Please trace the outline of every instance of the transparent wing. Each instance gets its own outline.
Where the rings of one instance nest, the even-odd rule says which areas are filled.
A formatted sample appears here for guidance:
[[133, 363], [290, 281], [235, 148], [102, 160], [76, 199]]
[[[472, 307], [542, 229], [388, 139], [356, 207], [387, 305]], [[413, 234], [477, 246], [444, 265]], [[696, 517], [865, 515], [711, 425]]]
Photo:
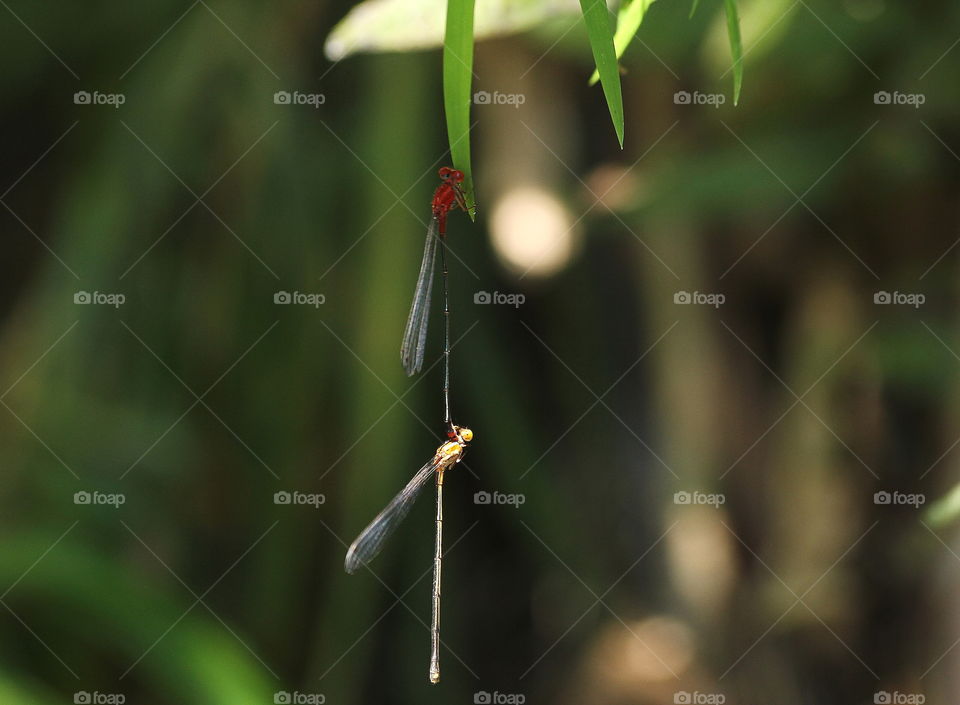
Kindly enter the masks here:
[[401, 360], [408, 377], [416, 374], [421, 370], [423, 362], [432, 292], [437, 238], [435, 233], [436, 229], [436, 220], [431, 218], [427, 233], [423, 256], [409, 315], [403, 337], [401, 349]]
[[406, 516], [423, 487], [433, 478], [440, 464], [436, 457], [422, 467], [407, 484], [360, 534], [350, 546], [346, 555], [344, 565], [346, 572], [352, 574], [360, 567], [370, 561], [378, 554], [386, 540]]

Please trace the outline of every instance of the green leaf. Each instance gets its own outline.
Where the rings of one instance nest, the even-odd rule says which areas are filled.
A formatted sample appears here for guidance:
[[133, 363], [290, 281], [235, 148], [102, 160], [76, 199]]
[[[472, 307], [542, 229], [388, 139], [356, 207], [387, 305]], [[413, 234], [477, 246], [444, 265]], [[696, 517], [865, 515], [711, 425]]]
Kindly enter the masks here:
[[622, 149], [624, 136], [624, 117], [619, 70], [610, 19], [604, 0], [580, 0], [581, 7], [598, 73], [619, 143]]
[[[614, 43], [617, 60], [622, 57], [626, 49], [637, 33], [648, 8], [656, 0], [633, 0], [620, 8], [618, 16], [617, 26], [614, 36]], [[599, 74], [596, 70], [590, 78], [590, 85], [594, 85], [599, 79]]]
[[738, 104], [741, 89], [743, 72], [743, 56], [738, 13], [737, 9], [736, 0], [725, 0], [725, 4], [727, 23], [727, 29], [731, 48], [731, 52], [734, 64], [733, 68], [734, 84], [734, 105]]
[[690, 11], [689, 18], [693, 17], [699, 4], [699, 0], [693, 0]]
[[[474, 203], [470, 148], [470, 115], [472, 80], [473, 50], [474, 0], [448, 0], [443, 55], [443, 76], [444, 102], [450, 151], [454, 167], [464, 173], [465, 179], [463, 185], [468, 207], [472, 207]], [[469, 210], [472, 219], [474, 214]]]

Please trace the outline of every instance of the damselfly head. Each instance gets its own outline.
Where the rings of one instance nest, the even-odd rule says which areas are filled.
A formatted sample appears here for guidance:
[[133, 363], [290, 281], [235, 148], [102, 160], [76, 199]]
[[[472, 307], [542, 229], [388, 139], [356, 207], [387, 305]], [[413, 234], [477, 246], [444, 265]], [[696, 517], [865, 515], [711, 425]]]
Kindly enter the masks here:
[[452, 181], [455, 183], [461, 183], [465, 179], [463, 172], [449, 167], [441, 167], [438, 172], [440, 178], [446, 181]]
[[471, 429], [451, 424], [446, 433], [447, 437], [452, 441], [459, 443], [465, 443], [470, 442], [473, 438], [473, 432]]

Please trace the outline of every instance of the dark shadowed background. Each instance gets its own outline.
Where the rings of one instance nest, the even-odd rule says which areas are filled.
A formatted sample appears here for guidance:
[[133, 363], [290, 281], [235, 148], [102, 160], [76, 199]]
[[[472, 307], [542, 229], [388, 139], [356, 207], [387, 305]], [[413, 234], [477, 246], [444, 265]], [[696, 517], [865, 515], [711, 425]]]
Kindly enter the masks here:
[[345, 547], [436, 448], [442, 433], [439, 316], [434, 316], [426, 374], [406, 379], [397, 355], [439, 168], [447, 162], [439, 50], [325, 58], [324, 39], [350, 8], [349, 2], [108, 2], [49, 4], [4, 0], [1, 7], [0, 304], [0, 701], [14, 705], [80, 702], [221, 705], [301, 703], [815, 704], [956, 702], [960, 648], [958, 496], [960, 344], [957, 328], [960, 10], [956, 3], [810, 0], [741, 1], [745, 56], [743, 98], [735, 108], [721, 2], [704, 0], [691, 20], [687, 0], [654, 3], [624, 59], [625, 149], [620, 152], [599, 87], [587, 86], [593, 60], [575, 9], [561, 4], [533, 29], [477, 44], [473, 147], [479, 217], [450, 216], [454, 417], [477, 434], [465, 462], [447, 475], [441, 684], [427, 684], [433, 503], [425, 496], [369, 572], [343, 573]]

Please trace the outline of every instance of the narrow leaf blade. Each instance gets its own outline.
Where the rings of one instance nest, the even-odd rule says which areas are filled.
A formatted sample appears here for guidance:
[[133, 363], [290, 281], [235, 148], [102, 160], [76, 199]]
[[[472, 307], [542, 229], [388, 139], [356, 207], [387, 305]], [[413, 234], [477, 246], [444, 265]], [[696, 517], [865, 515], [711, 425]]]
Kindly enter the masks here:
[[743, 54], [739, 18], [737, 9], [736, 0], [725, 0], [727, 27], [733, 61], [734, 95], [734, 105], [738, 104], [741, 90], [743, 73]]
[[473, 56], [474, 0], [448, 0], [443, 55], [443, 77], [444, 101], [448, 138], [453, 166], [465, 174], [463, 187], [468, 207], [474, 206], [474, 194], [471, 162], [470, 139], [470, 113], [473, 72]]
[[624, 117], [620, 79], [616, 53], [608, 10], [604, 0], [580, 0], [581, 7], [592, 50], [600, 80], [617, 136], [622, 149], [624, 136]]

